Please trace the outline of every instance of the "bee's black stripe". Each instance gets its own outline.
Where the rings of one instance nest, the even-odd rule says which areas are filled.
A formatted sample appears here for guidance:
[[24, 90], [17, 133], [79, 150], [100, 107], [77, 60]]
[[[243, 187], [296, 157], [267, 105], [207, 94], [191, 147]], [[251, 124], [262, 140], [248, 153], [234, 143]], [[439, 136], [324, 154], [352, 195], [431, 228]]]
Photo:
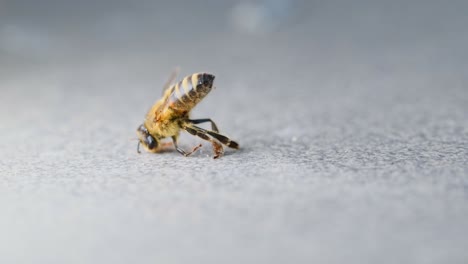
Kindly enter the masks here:
[[191, 80], [191, 75], [186, 77], [185, 77], [181, 83], [181, 87], [183, 88], [184, 92], [184, 100], [192, 101], [196, 99], [196, 93], [193, 93], [194, 89]]
[[191, 86], [191, 87], [188, 94], [191, 98], [198, 98], [198, 94], [196, 90], [196, 88], [198, 84], [195, 84], [195, 87], [194, 84], [192, 80], [192, 78], [194, 75], [197, 79], [198, 81], [197, 75], [199, 74], [193, 74], [187, 77], [188, 81], [188, 82]]
[[182, 102], [184, 103], [189, 102], [185, 96], [185, 90], [183, 86], [183, 81], [181, 81], [177, 83], [177, 86], [179, 93], [178, 99]]
[[181, 81], [177, 83], [171, 88], [169, 96], [172, 108], [189, 110], [193, 108], [197, 104], [211, 91], [214, 78], [214, 75], [209, 74], [205, 73], [196, 73], [189, 76], [187, 76]]
[[192, 82], [192, 75], [188, 76], [186, 78], [187, 90], [186, 94], [189, 98], [193, 99], [196, 98], [197, 95], [193, 85]]

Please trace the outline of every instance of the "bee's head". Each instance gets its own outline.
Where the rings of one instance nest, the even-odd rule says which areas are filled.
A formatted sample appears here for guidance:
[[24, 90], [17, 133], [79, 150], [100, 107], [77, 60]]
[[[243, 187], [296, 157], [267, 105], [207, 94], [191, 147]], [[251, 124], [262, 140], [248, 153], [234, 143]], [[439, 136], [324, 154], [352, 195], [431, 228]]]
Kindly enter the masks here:
[[138, 153], [139, 152], [139, 148], [140, 142], [148, 151], [152, 152], [156, 152], [156, 151], [158, 147], [158, 141], [151, 135], [143, 124], [139, 126], [137, 130], [137, 134], [139, 139], [139, 142], [137, 148]]

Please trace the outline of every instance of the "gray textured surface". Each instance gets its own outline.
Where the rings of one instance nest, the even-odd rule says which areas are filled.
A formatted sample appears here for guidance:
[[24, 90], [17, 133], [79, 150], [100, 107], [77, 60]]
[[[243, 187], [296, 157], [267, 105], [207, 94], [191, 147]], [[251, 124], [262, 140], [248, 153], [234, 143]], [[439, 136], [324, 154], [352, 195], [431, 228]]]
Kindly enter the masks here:
[[[76, 27], [59, 24], [51, 28], [47, 16], [28, 23], [29, 14], [10, 4], [18, 15], [3, 16], [4, 35], [0, 35], [1, 74], [0, 121], [0, 263], [419, 263], [468, 263], [468, 101], [466, 8], [463, 3], [447, 5], [428, 2], [401, 7], [395, 3], [349, 6], [316, 3], [300, 7], [297, 0], [290, 10], [294, 14], [273, 29], [255, 33], [233, 31], [224, 20], [230, 10], [220, 4], [218, 13], [198, 7], [187, 19], [169, 30], [161, 26], [149, 30], [161, 20], [142, 11], [132, 13], [125, 8], [108, 11], [113, 17], [96, 7], [96, 15], [77, 23], [75, 15], [70, 18]], [[216, 89], [193, 111], [193, 117], [212, 117], [221, 130], [240, 142], [242, 149], [215, 161], [207, 144], [195, 155], [186, 159], [175, 152], [136, 155], [135, 131], [148, 107], [160, 96], [160, 88], [175, 65], [182, 66], [182, 75], [207, 70], [216, 74]], [[46, 46], [10, 45], [26, 37], [44, 43], [34, 32], [50, 32]], [[133, 21], [119, 34], [110, 30], [100, 34], [112, 23]], [[164, 17], [181, 8], [176, 5], [155, 12]], [[182, 138], [182, 145], [188, 148], [199, 141], [189, 136]], [[199, 17], [199, 24], [189, 21]]]

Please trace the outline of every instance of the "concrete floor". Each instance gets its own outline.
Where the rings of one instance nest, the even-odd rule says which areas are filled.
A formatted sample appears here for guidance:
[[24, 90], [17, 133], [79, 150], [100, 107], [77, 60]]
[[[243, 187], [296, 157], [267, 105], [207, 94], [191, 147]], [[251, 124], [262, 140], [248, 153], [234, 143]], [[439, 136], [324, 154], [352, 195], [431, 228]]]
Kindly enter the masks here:
[[[385, 9], [367, 21], [334, 20], [341, 8], [325, 6], [322, 11], [298, 21], [287, 21], [274, 32], [251, 33], [215, 31], [198, 37], [190, 35], [191, 48], [175, 34], [170, 35], [174, 41], [151, 39], [145, 44], [130, 42], [128, 47], [101, 46], [106, 40], [96, 40], [89, 36], [67, 36], [62, 44], [88, 37], [95, 41], [68, 48], [59, 45], [54, 51], [42, 50], [29, 58], [4, 48], [1, 78], [0, 115], [0, 263], [392, 263], [466, 263], [468, 259], [468, 87], [466, 55], [467, 34], [456, 12], [460, 7], [426, 9], [442, 10], [447, 19], [439, 25], [452, 30], [433, 32], [412, 20], [389, 19], [397, 13], [404, 18], [418, 12], [418, 5], [405, 12]], [[193, 118], [212, 117], [222, 131], [240, 143], [240, 151], [228, 150], [223, 158], [214, 161], [208, 144], [188, 159], [173, 151], [158, 154], [136, 153], [135, 131], [150, 106], [161, 95], [161, 87], [174, 66], [182, 66], [182, 76], [196, 71], [210, 71], [216, 75], [216, 87], [193, 112]], [[180, 144], [187, 149], [202, 141], [184, 134]], [[397, 39], [388, 33], [401, 29]]]

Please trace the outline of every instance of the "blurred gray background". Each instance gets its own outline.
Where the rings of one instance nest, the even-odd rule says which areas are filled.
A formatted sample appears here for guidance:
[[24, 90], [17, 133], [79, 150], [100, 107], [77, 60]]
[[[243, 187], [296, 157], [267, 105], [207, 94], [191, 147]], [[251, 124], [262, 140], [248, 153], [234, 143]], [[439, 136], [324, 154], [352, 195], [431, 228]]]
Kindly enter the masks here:
[[[119, 1], [0, 0], [0, 263], [468, 263], [468, 123], [468, 1], [280, 1]], [[208, 144], [188, 159], [173, 151], [157, 154], [136, 154], [136, 129], [153, 102], [160, 97], [163, 83], [177, 65], [182, 69], [180, 77], [203, 70], [216, 74], [215, 88], [193, 112], [193, 118], [212, 117], [223, 132], [240, 142], [241, 151], [228, 150], [225, 157], [214, 161]], [[187, 149], [201, 141], [185, 135], [180, 144]]]

